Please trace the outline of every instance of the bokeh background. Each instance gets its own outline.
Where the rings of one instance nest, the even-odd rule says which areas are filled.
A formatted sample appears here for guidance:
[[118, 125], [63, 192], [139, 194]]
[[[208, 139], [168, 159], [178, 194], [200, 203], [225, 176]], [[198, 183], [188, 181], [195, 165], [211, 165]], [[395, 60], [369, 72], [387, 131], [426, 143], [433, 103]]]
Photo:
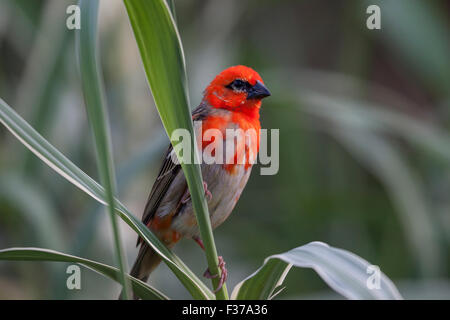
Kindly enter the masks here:
[[[176, 0], [176, 16], [185, 51], [192, 108], [199, 104], [202, 90], [216, 74], [230, 65], [243, 64], [253, 67], [261, 74], [273, 95], [263, 103], [261, 114], [263, 128], [280, 128], [280, 170], [276, 176], [261, 176], [256, 168], [242, 197], [230, 218], [214, 232], [219, 253], [225, 257], [229, 272], [229, 289], [260, 266], [265, 257], [317, 240], [355, 253], [380, 267], [395, 283], [405, 298], [450, 298], [450, 131], [450, 2], [435, 0], [336, 1], [264, 0]], [[66, 28], [66, 8], [75, 1], [57, 0], [0, 0], [0, 96], [45, 137], [88, 174], [98, 180], [92, 136], [84, 109], [74, 45], [74, 33]], [[27, 246], [45, 247], [113, 264], [111, 232], [107, 213], [93, 200], [51, 170], [21, 145], [4, 127], [0, 127], [0, 248]], [[137, 47], [122, 0], [102, 0], [99, 17], [100, 46], [120, 198], [139, 218], [168, 142], [149, 91]], [[0, 262], [0, 299], [72, 299], [117, 298], [119, 285], [86, 269], [82, 269], [82, 290], [69, 291], [66, 287], [66, 263]], [[311, 269], [291, 270], [279, 299], [338, 298]], [[189, 298], [188, 294], [164, 264], [151, 277], [150, 282], [173, 298]], [[206, 260], [194, 241], [183, 240], [174, 251], [200, 275], [206, 267]], [[136, 257], [135, 235], [123, 222], [121, 227], [130, 266]], [[381, 30], [368, 30], [366, 9], [372, 3], [381, 7]]]

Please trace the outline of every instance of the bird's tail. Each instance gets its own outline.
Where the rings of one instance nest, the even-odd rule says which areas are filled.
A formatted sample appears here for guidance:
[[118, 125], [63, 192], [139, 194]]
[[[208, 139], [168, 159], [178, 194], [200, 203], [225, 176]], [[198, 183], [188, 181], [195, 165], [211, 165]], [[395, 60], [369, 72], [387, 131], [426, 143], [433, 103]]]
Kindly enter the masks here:
[[[158, 266], [161, 261], [160, 256], [150, 247], [145, 242], [141, 246], [138, 256], [130, 272], [131, 276], [141, 280], [141, 281], [146, 282], [151, 272]], [[133, 293], [133, 299], [138, 299], [138, 297]], [[123, 291], [122, 291], [118, 299], [122, 299], [122, 295]]]

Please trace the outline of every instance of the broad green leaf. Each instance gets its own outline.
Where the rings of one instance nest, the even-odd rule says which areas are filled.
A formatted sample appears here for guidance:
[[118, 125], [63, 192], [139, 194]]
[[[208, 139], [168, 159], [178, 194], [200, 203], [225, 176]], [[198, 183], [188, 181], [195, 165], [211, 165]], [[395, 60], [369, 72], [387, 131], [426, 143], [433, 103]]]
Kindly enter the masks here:
[[[191, 138], [191, 150], [197, 150], [195, 143], [195, 138], [188, 100], [186, 81], [185, 62], [181, 42], [175, 22], [166, 1], [162, 0], [124, 0], [130, 20], [141, 55], [148, 82], [164, 127], [173, 145], [177, 144], [178, 140], [172, 140], [172, 133], [178, 129], [185, 129], [189, 131]], [[178, 154], [189, 189], [193, 206], [204, 245], [209, 269], [212, 274], [219, 274], [218, 259], [210, 222], [207, 204], [205, 199], [202, 179], [196, 151], [189, 155], [183, 154], [183, 162]], [[215, 296], [220, 299], [227, 299], [226, 285]], [[214, 288], [218, 287], [219, 277], [212, 279]]]
[[[77, 263], [114, 280], [119, 283], [121, 283], [121, 275], [118, 269], [98, 262], [48, 249], [36, 248], [10, 248], [6, 249], [0, 250], [0, 260], [31, 261], [53, 261]], [[127, 281], [130, 281], [134, 292], [142, 299], [148, 299], [152, 300], [156, 299], [163, 300], [168, 300], [167, 296], [140, 280], [126, 274]]]
[[[23, 144], [50, 167], [66, 179], [102, 204], [106, 204], [104, 189], [96, 182], [75, 165], [47, 141], [1, 99], [0, 100], [0, 122]], [[144, 239], [161, 257], [195, 299], [214, 299], [214, 295], [198, 277], [151, 232], [142, 222], [129, 212], [127, 208], [116, 199], [115, 204], [116, 211], [124, 221]]]
[[306, 245], [301, 246], [284, 253], [268, 257], [261, 268], [241, 282], [233, 289], [232, 299], [246, 300], [253, 299], [269, 299], [280, 290], [276, 291], [282, 284], [291, 266], [314, 269], [321, 278], [334, 290], [348, 299], [403, 299], [390, 279], [383, 273], [379, 272], [379, 289], [376, 280], [376, 275], [371, 274], [370, 263], [354, 254], [344, 250], [335, 248], [321, 242], [312, 242]]
[[94, 134], [95, 146], [97, 157], [97, 165], [99, 172], [101, 182], [105, 189], [106, 201], [108, 205], [113, 234], [115, 252], [121, 274], [123, 290], [122, 295], [124, 299], [128, 299], [129, 295], [129, 287], [126, 281], [125, 273], [127, 268], [127, 264], [124, 256], [120, 234], [114, 209], [115, 181], [115, 174], [111, 148], [110, 130], [108, 123], [108, 117], [105, 102], [105, 97], [103, 81], [101, 75], [100, 64], [97, 60], [97, 20], [99, 3], [98, 0], [82, 0], [79, 2], [81, 14], [81, 29], [76, 32], [76, 40], [77, 54], [86, 109], [91, 127]]

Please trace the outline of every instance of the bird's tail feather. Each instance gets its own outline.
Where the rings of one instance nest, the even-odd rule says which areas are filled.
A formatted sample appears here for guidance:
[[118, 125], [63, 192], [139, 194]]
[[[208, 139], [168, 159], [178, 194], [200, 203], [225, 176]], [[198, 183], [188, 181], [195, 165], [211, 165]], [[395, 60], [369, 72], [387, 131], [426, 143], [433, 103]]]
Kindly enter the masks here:
[[[145, 243], [141, 247], [137, 258], [130, 272], [131, 276], [141, 280], [141, 281], [146, 282], [151, 272], [158, 266], [161, 261], [160, 256], [151, 248]], [[133, 299], [138, 299], [138, 297], [133, 293]], [[122, 299], [122, 295], [123, 291], [122, 291], [118, 299]]]

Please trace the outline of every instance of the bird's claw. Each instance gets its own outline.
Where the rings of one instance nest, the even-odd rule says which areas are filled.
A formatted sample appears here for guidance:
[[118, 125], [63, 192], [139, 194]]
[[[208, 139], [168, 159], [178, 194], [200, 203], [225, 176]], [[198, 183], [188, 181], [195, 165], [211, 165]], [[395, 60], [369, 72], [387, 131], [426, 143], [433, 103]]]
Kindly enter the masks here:
[[205, 191], [205, 195], [209, 201], [212, 199], [212, 194], [208, 189], [207, 184], [204, 180], [203, 182], [203, 186]]
[[193, 240], [204, 250], [205, 250], [204, 244], [203, 243], [201, 239], [199, 239], [201, 238], [197, 236], [193, 236]]
[[[220, 274], [220, 278], [218, 286], [214, 291], [214, 293], [216, 293], [220, 290], [227, 279], [228, 273], [228, 272], [225, 266], [226, 264], [222, 256], [219, 256], [218, 259], [218, 266], [221, 271]], [[209, 279], [217, 278], [218, 276], [217, 274], [213, 275], [210, 273], [209, 268], [208, 268], [203, 275], [205, 277]]]

